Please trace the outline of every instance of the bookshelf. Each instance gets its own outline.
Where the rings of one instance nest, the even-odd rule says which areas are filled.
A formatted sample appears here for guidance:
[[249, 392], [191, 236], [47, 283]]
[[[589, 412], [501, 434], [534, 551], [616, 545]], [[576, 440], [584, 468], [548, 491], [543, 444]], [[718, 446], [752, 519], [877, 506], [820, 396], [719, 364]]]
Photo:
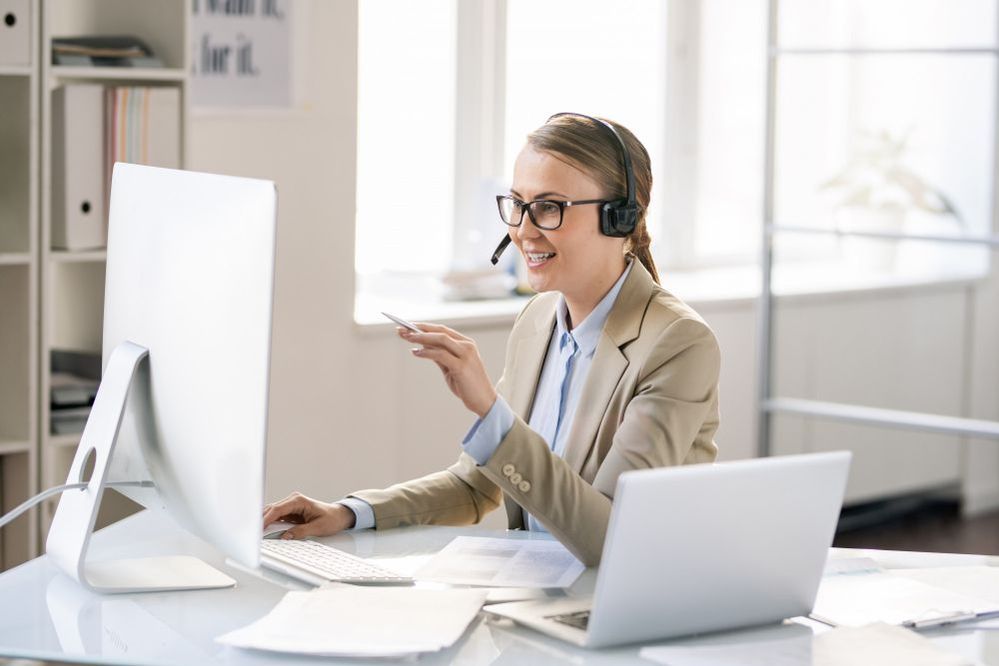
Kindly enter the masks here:
[[[4, 51], [0, 61], [0, 166], [0, 321], [0, 490], [0, 514], [10, 510], [38, 491], [38, 368], [35, 360], [38, 356], [39, 194], [38, 174], [40, 163], [39, 109], [40, 65], [36, 51], [30, 47], [36, 43], [31, 34], [19, 36], [29, 46], [17, 55]], [[37, 554], [38, 524], [35, 515], [23, 516], [0, 532], [0, 570], [16, 566]], [[32, 0], [24, 5], [28, 15], [18, 17], [18, 25], [29, 31], [38, 24], [40, 12], [39, 0]]]
[[[55, 93], [62, 85], [99, 84], [110, 86], [170, 87], [179, 90], [178, 151], [181, 168], [186, 162], [186, 116], [189, 66], [188, 19], [189, 3], [184, 0], [42, 0], [38, 24], [39, 64], [34, 71], [40, 99], [35, 116], [41, 167], [37, 169], [38, 213], [36, 264], [38, 273], [37, 316], [37, 347], [31, 357], [37, 359], [36, 417], [37, 445], [32, 454], [37, 462], [37, 487], [45, 488], [63, 483], [79, 442], [79, 434], [52, 434], [50, 404], [53, 350], [69, 350], [100, 354], [102, 350], [103, 307], [106, 252], [102, 247], [70, 250], [53, 247], [55, 168]], [[140, 38], [163, 63], [163, 68], [68, 67], [50, 64], [51, 42], [54, 37], [128, 35]], [[119, 494], [106, 492], [98, 524], [108, 524], [134, 511], [136, 506]], [[46, 501], [36, 519], [33, 555], [43, 544], [58, 500]], [[96, 156], [92, 168], [103, 169], [104, 156]]]

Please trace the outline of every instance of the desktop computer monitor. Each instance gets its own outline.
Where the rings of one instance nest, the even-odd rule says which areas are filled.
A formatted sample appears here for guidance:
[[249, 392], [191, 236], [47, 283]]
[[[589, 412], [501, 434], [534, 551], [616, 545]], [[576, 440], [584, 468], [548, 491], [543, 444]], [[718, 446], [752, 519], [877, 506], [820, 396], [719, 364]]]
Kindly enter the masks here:
[[[212, 544], [231, 559], [252, 568], [259, 564], [267, 419], [276, 221], [276, 192], [273, 182], [116, 163], [111, 188], [103, 334], [104, 379], [77, 453], [78, 460], [94, 448], [104, 487], [93, 486], [97, 503], [104, 488], [117, 482], [147, 481], [149, 487], [115, 487], [147, 508], [166, 511], [182, 527]], [[133, 591], [124, 581], [99, 584], [115, 571], [84, 570], [83, 559], [90, 533], [80, 534], [89, 509], [69, 506], [84, 503], [73, 491], [62, 496], [46, 548], [63, 569], [76, 567], [79, 581], [95, 589]], [[140, 351], [127, 374], [120, 372], [114, 357], [122, 350]], [[158, 589], [154, 581], [144, 580], [133, 589]], [[110, 406], [118, 385], [118, 407]], [[114, 451], [102, 458], [103, 445]]]

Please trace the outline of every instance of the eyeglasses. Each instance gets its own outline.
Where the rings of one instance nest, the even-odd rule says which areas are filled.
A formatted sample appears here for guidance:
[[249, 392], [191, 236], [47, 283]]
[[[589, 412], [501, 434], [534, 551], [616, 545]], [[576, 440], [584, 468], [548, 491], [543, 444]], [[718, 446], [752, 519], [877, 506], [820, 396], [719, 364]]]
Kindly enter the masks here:
[[537, 200], [530, 202], [524, 202], [514, 197], [506, 195], [497, 195], [496, 199], [501, 219], [506, 224], [512, 227], [519, 227], [523, 220], [525, 210], [536, 227], [546, 230], [555, 230], [561, 226], [565, 208], [573, 206], [593, 204], [605, 204], [607, 200], [587, 200], [571, 201], [549, 200]]

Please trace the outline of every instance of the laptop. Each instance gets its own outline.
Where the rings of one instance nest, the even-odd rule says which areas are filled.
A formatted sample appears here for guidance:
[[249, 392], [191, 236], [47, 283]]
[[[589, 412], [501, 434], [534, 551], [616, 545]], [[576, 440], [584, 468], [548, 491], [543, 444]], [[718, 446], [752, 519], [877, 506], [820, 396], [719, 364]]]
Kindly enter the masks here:
[[600, 647], [765, 624], [811, 612], [839, 515], [852, 454], [844, 451], [625, 472], [619, 477], [594, 593], [587, 597], [567, 597], [489, 605], [483, 610], [583, 647]]

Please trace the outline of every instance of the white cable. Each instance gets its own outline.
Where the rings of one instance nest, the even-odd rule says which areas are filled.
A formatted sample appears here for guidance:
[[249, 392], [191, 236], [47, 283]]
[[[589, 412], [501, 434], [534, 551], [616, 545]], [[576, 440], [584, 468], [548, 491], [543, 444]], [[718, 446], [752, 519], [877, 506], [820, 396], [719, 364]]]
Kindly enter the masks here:
[[[70, 490], [86, 488], [90, 483], [79, 482], [62, 485], [50, 488], [27, 500], [8, 513], [0, 517], [0, 529], [15, 519], [28, 510], [51, 496]], [[123, 481], [106, 483], [104, 487], [154, 487], [155, 484], [151, 481], [147, 480], [145, 481]]]

